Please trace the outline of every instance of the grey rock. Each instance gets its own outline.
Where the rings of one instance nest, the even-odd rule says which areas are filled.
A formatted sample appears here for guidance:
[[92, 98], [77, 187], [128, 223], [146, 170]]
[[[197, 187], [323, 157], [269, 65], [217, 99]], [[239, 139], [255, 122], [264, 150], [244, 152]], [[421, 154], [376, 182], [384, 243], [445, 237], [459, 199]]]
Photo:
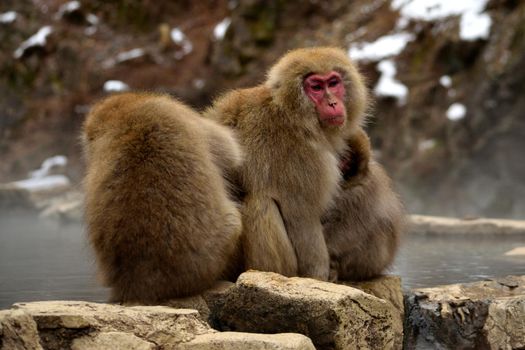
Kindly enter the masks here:
[[222, 332], [220, 333], [213, 333], [201, 335], [191, 341], [180, 346], [180, 350], [272, 350], [314, 350], [315, 348], [310, 339], [303, 335], [290, 333], [286, 334], [263, 334], [232, 332]]
[[415, 215], [410, 215], [410, 232], [421, 234], [480, 234], [485, 235], [489, 234], [500, 235], [525, 234], [525, 221], [520, 220], [498, 219], [476, 218], [478, 219], [463, 219], [443, 217]]
[[249, 271], [240, 276], [235, 286], [229, 290], [222, 305], [211, 306], [210, 310], [215, 316], [221, 330], [263, 333], [285, 333], [290, 332], [304, 334], [312, 340], [317, 349], [390, 349], [395, 348], [397, 334], [403, 330], [399, 317], [399, 313], [391, 303], [351, 287], [305, 278], [288, 278], [274, 273]]
[[525, 288], [525, 276], [509, 276], [504, 278], [465, 284], [457, 284], [432, 288], [417, 289], [407, 296], [407, 322], [411, 331], [405, 335], [406, 339], [405, 343], [408, 349], [420, 348], [424, 346], [432, 348], [469, 349], [519, 349], [525, 346]]
[[39, 342], [40, 338], [39, 337], [36, 323], [30, 315], [20, 310], [0, 310], [0, 350], [42, 350], [42, 347]]

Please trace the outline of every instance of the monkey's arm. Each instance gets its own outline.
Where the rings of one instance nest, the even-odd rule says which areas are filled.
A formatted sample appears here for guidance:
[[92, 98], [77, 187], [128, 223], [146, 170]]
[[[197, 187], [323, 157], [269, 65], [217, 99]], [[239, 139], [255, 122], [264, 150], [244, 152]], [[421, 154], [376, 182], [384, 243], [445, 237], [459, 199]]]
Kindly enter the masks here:
[[343, 176], [344, 181], [348, 183], [357, 184], [366, 177], [369, 169], [369, 163], [371, 156], [371, 146], [369, 138], [365, 131], [360, 127], [355, 134], [347, 141], [347, 148], [345, 152], [341, 157], [339, 166]]
[[251, 269], [274, 272], [289, 276], [297, 276], [297, 261], [295, 253], [286, 231], [283, 220], [276, 202], [271, 198], [267, 196], [256, 196], [248, 195], [244, 200], [241, 210], [243, 221], [243, 227], [242, 242], [245, 259], [245, 265], [246, 269]]
[[354, 138], [349, 141], [349, 150], [341, 163], [344, 180], [340, 192], [335, 201], [334, 205], [323, 217], [324, 234], [330, 255], [331, 267], [340, 279], [355, 280], [366, 279], [381, 274], [393, 261], [404, 226], [404, 210], [400, 200], [392, 188], [391, 181], [382, 167], [370, 157], [370, 141], [362, 129]]

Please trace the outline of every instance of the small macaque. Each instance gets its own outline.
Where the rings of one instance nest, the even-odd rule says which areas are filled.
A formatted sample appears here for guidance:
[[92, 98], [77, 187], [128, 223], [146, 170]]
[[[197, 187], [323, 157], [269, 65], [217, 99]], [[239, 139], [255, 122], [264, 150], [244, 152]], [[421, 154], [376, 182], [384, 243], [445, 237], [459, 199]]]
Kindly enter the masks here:
[[154, 304], [170, 299], [199, 293], [213, 285], [217, 280], [229, 277], [240, 267], [240, 234], [242, 229], [240, 213], [236, 203], [230, 198], [228, 177], [242, 162], [241, 149], [230, 130], [202, 117], [182, 103], [163, 95], [127, 93], [112, 96], [95, 105], [84, 124], [82, 137], [87, 164], [87, 173], [85, 179], [85, 217], [90, 242], [95, 251], [102, 278], [111, 289], [112, 302]]
[[367, 94], [361, 76], [344, 51], [336, 48], [306, 48], [292, 51], [285, 55], [270, 69], [267, 81], [257, 87], [233, 91], [218, 99], [204, 115], [234, 129], [245, 154], [245, 160], [239, 172], [239, 181], [245, 192], [244, 202], [241, 209], [243, 221], [242, 243], [246, 268], [275, 272], [290, 276], [301, 276], [327, 280], [329, 276], [330, 260], [321, 222], [321, 217], [331, 206], [340, 189], [341, 175], [339, 155], [344, 153], [347, 148], [347, 140], [359, 131], [367, 104]]
[[348, 142], [348, 148], [341, 158], [340, 165], [344, 181], [333, 205], [323, 217], [324, 232], [331, 260], [331, 280], [363, 280], [378, 276], [393, 262], [405, 224], [404, 210], [400, 200], [392, 188], [391, 182], [385, 171], [376, 161], [371, 158], [371, 148], [369, 138], [363, 130], [359, 130]]

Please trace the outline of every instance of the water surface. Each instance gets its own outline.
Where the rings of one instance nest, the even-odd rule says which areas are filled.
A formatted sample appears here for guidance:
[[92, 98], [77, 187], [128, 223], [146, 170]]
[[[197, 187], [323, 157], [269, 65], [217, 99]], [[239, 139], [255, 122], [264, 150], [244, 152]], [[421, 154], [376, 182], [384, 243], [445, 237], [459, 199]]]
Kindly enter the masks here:
[[[96, 279], [94, 259], [89, 246], [86, 241], [83, 227], [79, 224], [60, 224], [54, 221], [39, 219], [30, 216], [8, 215], [0, 215], [0, 309], [8, 308], [14, 302], [42, 300], [81, 300], [102, 302], [107, 300], [108, 290], [100, 286]], [[405, 288], [426, 287], [444, 284], [482, 280], [486, 278], [511, 274], [525, 275], [525, 257], [507, 257], [503, 254], [514, 247], [525, 246], [525, 236], [504, 237], [500, 236], [426, 236], [414, 234], [406, 237], [394, 266], [391, 272], [401, 275]]]

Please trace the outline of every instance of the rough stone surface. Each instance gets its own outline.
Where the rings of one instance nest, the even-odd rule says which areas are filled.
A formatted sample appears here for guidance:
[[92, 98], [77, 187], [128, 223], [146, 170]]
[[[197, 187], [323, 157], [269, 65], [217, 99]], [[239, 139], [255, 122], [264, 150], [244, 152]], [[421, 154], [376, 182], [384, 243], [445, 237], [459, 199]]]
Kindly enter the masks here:
[[220, 333], [213, 333], [201, 335], [191, 341], [180, 346], [180, 350], [272, 350], [290, 350], [294, 349], [307, 350], [316, 350], [311, 340], [304, 335], [296, 334], [263, 334], [232, 332], [222, 332]]
[[464, 284], [459, 284], [414, 290], [412, 294], [407, 297], [407, 323], [411, 331], [405, 335], [405, 344], [407, 349], [413, 349], [425, 347], [436, 348], [465, 349], [519, 349], [525, 347], [525, 284], [525, 276], [510, 276], [503, 278], [480, 282]]
[[117, 332], [103, 332], [93, 335], [95, 336], [84, 336], [73, 340], [71, 347], [72, 350], [154, 350], [158, 347], [153, 343], [144, 340], [131, 333]]
[[410, 233], [427, 234], [493, 234], [498, 235], [525, 234], [525, 221], [519, 220], [497, 219], [477, 218], [479, 219], [463, 219], [443, 217], [415, 215], [409, 215], [410, 225]]
[[[340, 283], [345, 285], [359, 289], [369, 294], [373, 295], [390, 303], [394, 306], [397, 311], [396, 317], [397, 316], [400, 324], [404, 324], [404, 300], [401, 282], [401, 278], [399, 276], [389, 275], [384, 275], [371, 280], [358, 282], [349, 282], [345, 281]], [[403, 332], [401, 328], [396, 330], [395, 348], [401, 348], [403, 343]]]
[[39, 205], [42, 209], [40, 216], [45, 218], [49, 218], [65, 222], [80, 222], [83, 218], [83, 195], [81, 192], [73, 191], [69, 191], [57, 197], [52, 197], [42, 201]]
[[216, 308], [211, 307], [211, 312], [215, 315], [220, 329], [246, 332], [269, 333], [281, 333], [291, 332], [303, 334], [311, 338], [317, 349], [390, 349], [395, 347], [396, 334], [402, 331], [397, 309], [390, 303], [351, 287], [304, 278], [289, 278], [273, 273], [249, 271], [241, 275], [236, 284], [224, 298], [224, 303]]
[[[10, 310], [0, 311], [0, 350], [32, 350], [55, 349], [90, 350], [142, 350], [165, 349], [197, 349], [282, 350], [313, 350], [314, 346], [309, 338], [299, 334], [278, 334], [270, 335], [228, 332], [221, 334], [207, 325], [195, 309], [178, 309], [165, 306], [127, 306], [69, 301], [51, 301], [45, 302], [17, 303]], [[178, 300], [174, 303], [200, 304], [205, 303], [201, 297]]]
[[0, 350], [42, 350], [39, 340], [37, 325], [30, 315], [20, 310], [4, 310], [0, 312]]
[[504, 255], [509, 256], [518, 256], [525, 257], [525, 246], [521, 247], [517, 247], [505, 253]]
[[76, 339], [80, 338], [76, 344], [96, 346], [103, 339], [122, 339], [126, 334], [136, 336], [144, 341], [139, 343], [134, 337], [128, 336], [127, 341], [136, 346], [144, 346], [148, 343], [174, 345], [180, 343], [190, 341], [198, 335], [213, 332], [205, 322], [201, 320], [196, 310], [180, 309], [175, 309], [163, 306], [143, 306], [127, 307], [115, 305], [81, 302], [50, 301], [50, 302], [15, 303], [14, 307], [31, 315], [38, 325], [39, 335], [44, 348], [57, 349], [70, 347]]

